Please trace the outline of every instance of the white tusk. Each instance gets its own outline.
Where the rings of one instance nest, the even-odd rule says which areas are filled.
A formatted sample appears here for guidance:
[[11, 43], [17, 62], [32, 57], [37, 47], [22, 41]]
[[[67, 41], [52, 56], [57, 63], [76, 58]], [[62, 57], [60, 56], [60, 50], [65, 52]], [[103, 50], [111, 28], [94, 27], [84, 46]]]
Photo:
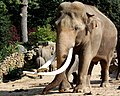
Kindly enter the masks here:
[[37, 72], [23, 71], [23, 73], [27, 74], [40, 75], [56, 75], [61, 73], [67, 69], [70, 63], [72, 58], [73, 49], [72, 47], [69, 51], [68, 56], [66, 60], [66, 61], [62, 67], [54, 71], [50, 72], [41, 72], [37, 73]]
[[44, 65], [37, 69], [39, 70], [43, 68], [46, 68], [52, 63], [56, 56], [56, 51], [53, 55]]
[[37, 72], [33, 72], [27, 71], [23, 71], [23, 74], [26, 74], [37, 75]]

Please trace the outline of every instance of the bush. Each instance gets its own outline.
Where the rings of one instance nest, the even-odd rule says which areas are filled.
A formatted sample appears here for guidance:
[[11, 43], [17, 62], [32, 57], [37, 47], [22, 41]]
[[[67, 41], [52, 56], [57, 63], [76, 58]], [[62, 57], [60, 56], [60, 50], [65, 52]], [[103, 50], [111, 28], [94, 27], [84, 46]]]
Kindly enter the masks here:
[[11, 39], [10, 38], [9, 43], [13, 44], [15, 42], [19, 42], [20, 40], [20, 35], [17, 33], [19, 33], [17, 27], [13, 25], [12, 25], [9, 30], [9, 35], [10, 33]]
[[4, 57], [8, 56], [19, 49], [17, 47], [17, 42], [16, 44], [9, 45], [5, 45], [4, 48], [3, 47], [0, 51], [0, 62], [1, 62], [6, 58]]
[[47, 25], [42, 27], [38, 26], [37, 28], [37, 32], [33, 32], [29, 34], [29, 42], [33, 44], [34, 44], [40, 41], [50, 41], [55, 42], [56, 38], [56, 33], [55, 32], [51, 30], [51, 27], [48, 23]]
[[9, 39], [10, 41], [11, 36], [9, 34], [10, 22], [9, 15], [7, 15], [7, 11], [6, 6], [3, 2], [4, 1], [0, 1], [0, 51], [3, 47], [4, 48], [5, 45], [8, 44]]
[[11, 40], [11, 35], [9, 33], [10, 26], [11, 24], [10, 17], [11, 16], [7, 15], [8, 10], [7, 12], [6, 5], [2, 2], [4, 1], [0, 1], [0, 61], [1, 61], [14, 50], [13, 45], [9, 45], [9, 41]]

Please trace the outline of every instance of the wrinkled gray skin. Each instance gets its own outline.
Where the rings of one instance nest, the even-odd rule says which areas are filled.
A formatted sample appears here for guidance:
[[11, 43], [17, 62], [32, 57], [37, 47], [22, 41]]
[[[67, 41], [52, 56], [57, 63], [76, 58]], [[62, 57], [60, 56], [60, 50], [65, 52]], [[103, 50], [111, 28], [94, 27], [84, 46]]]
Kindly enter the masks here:
[[[50, 46], [43, 46], [42, 50], [41, 51], [41, 55], [44, 59], [46, 63], [50, 58], [52, 55], [53, 51]], [[52, 71], [53, 70], [53, 66], [51, 65], [49, 65], [49, 71]]]
[[36, 62], [39, 66], [39, 67], [45, 64], [45, 61], [43, 57], [40, 56], [36, 58]]
[[[101, 70], [102, 79], [101, 86], [106, 87], [109, 83], [109, 67], [111, 60], [113, 56], [114, 50], [116, 46], [117, 38], [117, 31], [115, 25], [104, 15], [99, 11], [96, 7], [83, 4], [84, 3], [76, 2], [71, 3], [69, 2], [64, 2], [59, 6], [58, 10], [59, 16], [56, 22], [57, 32], [57, 40], [56, 44], [57, 58], [57, 68], [59, 68], [62, 66], [66, 59], [68, 52], [70, 48], [73, 48], [73, 56], [70, 66], [74, 61], [75, 55], [76, 53], [79, 57], [78, 74], [77, 83], [73, 91], [74, 92], [83, 92], [87, 87], [88, 85], [90, 88], [90, 78], [93, 65], [100, 61], [101, 67], [102, 72]], [[54, 87], [59, 86], [59, 91], [62, 92], [69, 87], [70, 87], [70, 84], [67, 79], [66, 74], [66, 73], [69, 68], [66, 71], [59, 74], [55, 76], [54, 80], [44, 88], [42, 94], [47, 94], [47, 92], [51, 89], [56, 88]]]
[[44, 64], [45, 64], [45, 61], [43, 57], [41, 57], [41, 53], [42, 47], [38, 48], [36, 48], [34, 49], [36, 53], [36, 62], [38, 66], [38, 68]]
[[43, 46], [41, 52], [41, 57], [43, 57], [47, 63], [47, 61], [48, 61], [52, 54], [51, 55], [52, 51], [49, 46]]

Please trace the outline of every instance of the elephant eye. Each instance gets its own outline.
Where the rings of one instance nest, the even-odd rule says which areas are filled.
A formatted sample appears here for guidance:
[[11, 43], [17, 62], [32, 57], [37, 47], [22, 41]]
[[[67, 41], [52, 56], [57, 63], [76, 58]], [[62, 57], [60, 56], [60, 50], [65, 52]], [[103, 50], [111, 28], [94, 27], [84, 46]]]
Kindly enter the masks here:
[[57, 17], [59, 18], [60, 17], [62, 13], [60, 11]]
[[57, 18], [59, 18], [63, 15], [63, 11], [61, 11], [57, 14]]

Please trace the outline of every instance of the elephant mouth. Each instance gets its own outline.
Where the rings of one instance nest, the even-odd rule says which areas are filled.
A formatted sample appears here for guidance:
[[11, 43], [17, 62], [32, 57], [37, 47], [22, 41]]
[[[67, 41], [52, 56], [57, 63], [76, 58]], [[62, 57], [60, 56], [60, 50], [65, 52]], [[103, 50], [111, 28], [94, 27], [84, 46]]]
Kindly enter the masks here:
[[[73, 48], [70, 48], [68, 54], [67, 58], [64, 64], [63, 65], [63, 66], [56, 70], [51, 72], [39, 72], [37, 71], [37, 72], [23, 71], [24, 74], [39, 75], [56, 75], [61, 73], [65, 71], [68, 67], [70, 63], [72, 58]], [[51, 60], [49, 60], [42, 66], [37, 70], [39, 70], [45, 69], [46, 68], [52, 63], [56, 56], [56, 52], [50, 59]]]

